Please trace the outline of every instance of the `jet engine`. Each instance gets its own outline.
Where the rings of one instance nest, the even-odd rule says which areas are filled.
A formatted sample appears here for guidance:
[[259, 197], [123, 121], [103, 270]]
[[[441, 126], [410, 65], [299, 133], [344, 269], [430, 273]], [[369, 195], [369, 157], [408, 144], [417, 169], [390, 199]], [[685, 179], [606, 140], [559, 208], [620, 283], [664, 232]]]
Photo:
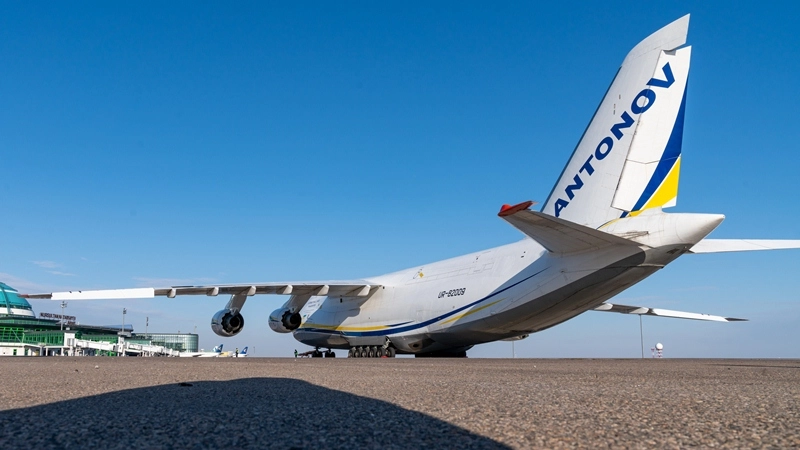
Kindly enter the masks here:
[[216, 313], [212, 318], [211, 323], [211, 327], [215, 334], [224, 337], [231, 337], [236, 335], [243, 329], [244, 321], [243, 316], [238, 311], [234, 312], [228, 309], [224, 309]]
[[272, 330], [279, 333], [289, 333], [299, 327], [302, 320], [300, 314], [296, 312], [292, 312], [289, 308], [279, 308], [271, 313], [269, 317], [269, 325]]

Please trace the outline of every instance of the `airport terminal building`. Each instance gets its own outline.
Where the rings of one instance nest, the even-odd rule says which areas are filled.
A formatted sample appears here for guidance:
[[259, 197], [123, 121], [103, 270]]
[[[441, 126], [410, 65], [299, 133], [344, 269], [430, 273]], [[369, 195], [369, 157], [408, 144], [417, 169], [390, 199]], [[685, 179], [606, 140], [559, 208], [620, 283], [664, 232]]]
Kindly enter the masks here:
[[51, 318], [41, 317], [37, 318], [32, 307], [26, 299], [20, 297], [16, 290], [5, 284], [0, 282], [0, 356], [99, 355], [118, 356], [121, 352], [133, 356], [149, 354], [162, 354], [176, 356], [171, 353], [198, 351], [198, 335], [189, 333], [133, 333], [133, 326], [92, 326], [65, 322], [63, 317]]

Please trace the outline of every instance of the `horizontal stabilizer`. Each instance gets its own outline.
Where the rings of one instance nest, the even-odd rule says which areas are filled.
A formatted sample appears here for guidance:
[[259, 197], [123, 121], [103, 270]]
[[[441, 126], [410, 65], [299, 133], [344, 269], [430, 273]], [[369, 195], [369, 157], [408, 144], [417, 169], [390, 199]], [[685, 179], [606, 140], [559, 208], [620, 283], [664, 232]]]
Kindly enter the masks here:
[[245, 295], [250, 296], [260, 294], [287, 295], [336, 296], [367, 296], [380, 286], [371, 284], [363, 279], [354, 281], [331, 281], [309, 282], [234, 284], [230, 285], [186, 286], [180, 286], [161, 288], [141, 288], [106, 290], [91, 290], [60, 292], [37, 294], [26, 294], [22, 296], [31, 299], [70, 300], [95, 300], [118, 299], [152, 298], [156, 296], [165, 296], [170, 298], [186, 295], [205, 295], [209, 296], [224, 295]]
[[747, 319], [731, 318], [706, 314], [652, 308], [635, 306], [622, 305], [607, 303], [603, 303], [592, 310], [596, 311], [613, 312], [627, 314], [643, 315], [685, 319], [724, 322], [747, 321]]
[[[516, 228], [539, 243], [549, 251], [555, 253], [570, 253], [603, 248], [613, 245], [638, 246], [635, 242], [565, 220], [557, 218], [547, 214], [524, 209], [514, 211], [515, 207], [510, 207], [505, 209], [498, 215]], [[513, 211], [510, 215], [507, 211]]]
[[691, 248], [691, 253], [715, 253], [745, 251], [771, 250], [784, 249], [796, 249], [800, 248], [800, 240], [756, 240], [734, 239], [704, 239]]

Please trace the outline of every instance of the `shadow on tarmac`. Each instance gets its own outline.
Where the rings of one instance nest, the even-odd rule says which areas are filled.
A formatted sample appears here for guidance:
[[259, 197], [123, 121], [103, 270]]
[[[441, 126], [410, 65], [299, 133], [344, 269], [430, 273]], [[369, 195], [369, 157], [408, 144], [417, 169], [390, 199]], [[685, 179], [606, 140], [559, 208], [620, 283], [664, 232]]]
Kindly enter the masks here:
[[509, 447], [438, 419], [382, 401], [333, 390], [294, 379], [276, 378], [250, 378], [231, 381], [199, 381], [187, 386], [176, 384], [132, 389], [14, 410], [0, 411], [0, 448], [73, 449], [98, 448], [156, 448], [165, 449], [250, 448], [303, 449], [312, 448], [417, 448], [504, 449]]

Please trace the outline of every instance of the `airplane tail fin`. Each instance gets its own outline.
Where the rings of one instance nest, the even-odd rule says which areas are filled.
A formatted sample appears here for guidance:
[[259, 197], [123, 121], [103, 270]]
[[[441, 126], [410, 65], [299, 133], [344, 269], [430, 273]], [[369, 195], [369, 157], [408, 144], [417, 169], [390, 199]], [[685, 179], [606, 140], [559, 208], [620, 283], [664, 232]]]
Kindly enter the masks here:
[[221, 344], [213, 348], [213, 351], [217, 353], [221, 353], [224, 344]]
[[244, 347], [240, 353], [239, 356], [246, 356], [248, 348], [249, 347]]
[[544, 213], [576, 223], [596, 228], [611, 220], [637, 214], [646, 209], [668, 207], [676, 205], [681, 156], [686, 86], [691, 53], [691, 47], [685, 47], [689, 18], [688, 14], [649, 36], [632, 49], [625, 59], [542, 209]]

